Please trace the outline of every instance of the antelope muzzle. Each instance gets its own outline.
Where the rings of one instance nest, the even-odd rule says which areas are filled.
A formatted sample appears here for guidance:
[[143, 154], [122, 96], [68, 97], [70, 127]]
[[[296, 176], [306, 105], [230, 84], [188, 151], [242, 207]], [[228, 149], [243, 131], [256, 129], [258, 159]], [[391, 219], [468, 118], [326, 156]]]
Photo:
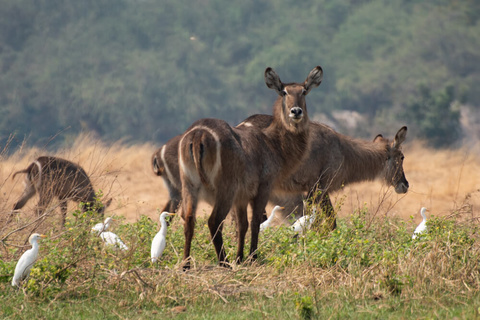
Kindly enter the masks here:
[[303, 119], [304, 115], [303, 110], [299, 107], [294, 107], [290, 109], [290, 111], [289, 118], [296, 123], [300, 122]]
[[403, 194], [407, 193], [409, 186], [409, 184], [404, 175], [403, 178], [403, 179], [396, 184], [395, 188], [395, 192], [398, 194]]

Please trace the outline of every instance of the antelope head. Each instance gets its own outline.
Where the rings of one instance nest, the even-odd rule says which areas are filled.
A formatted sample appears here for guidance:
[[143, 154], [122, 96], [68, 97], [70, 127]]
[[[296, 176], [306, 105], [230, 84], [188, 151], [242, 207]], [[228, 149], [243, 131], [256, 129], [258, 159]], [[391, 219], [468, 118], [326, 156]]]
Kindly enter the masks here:
[[282, 102], [281, 107], [282, 105], [281, 111], [277, 108], [274, 109], [274, 118], [280, 111], [280, 117], [289, 130], [296, 131], [305, 126], [308, 122], [308, 118], [306, 106], [305, 96], [309, 93], [312, 88], [319, 86], [322, 81], [323, 75], [323, 71], [321, 67], [317, 65], [309, 74], [304, 83], [292, 83], [284, 84], [276, 72], [270, 67], [265, 70], [265, 80], [267, 87], [276, 91], [280, 97]]
[[404, 156], [401, 150], [401, 145], [405, 140], [406, 135], [407, 131], [407, 127], [403, 126], [397, 133], [394, 139], [391, 143], [386, 139], [384, 139], [382, 135], [377, 135], [373, 142], [380, 143], [386, 143], [386, 162], [384, 172], [385, 176], [384, 177], [387, 183], [395, 188], [396, 193], [402, 194], [407, 192], [409, 187], [409, 183], [406, 179], [403, 168], [403, 164]]

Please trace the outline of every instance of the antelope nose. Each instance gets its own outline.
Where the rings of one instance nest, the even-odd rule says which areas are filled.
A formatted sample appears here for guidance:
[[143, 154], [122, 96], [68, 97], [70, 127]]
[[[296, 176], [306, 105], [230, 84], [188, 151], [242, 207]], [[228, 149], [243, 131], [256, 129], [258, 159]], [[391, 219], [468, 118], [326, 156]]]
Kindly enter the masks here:
[[292, 109], [291, 107], [291, 116], [297, 118], [301, 117], [303, 113], [303, 110], [301, 108], [297, 107], [293, 107]]

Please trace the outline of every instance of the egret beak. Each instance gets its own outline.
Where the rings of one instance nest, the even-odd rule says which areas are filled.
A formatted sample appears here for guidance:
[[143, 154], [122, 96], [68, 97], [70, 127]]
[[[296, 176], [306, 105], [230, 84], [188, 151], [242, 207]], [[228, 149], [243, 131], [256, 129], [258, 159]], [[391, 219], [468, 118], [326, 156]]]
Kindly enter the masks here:
[[168, 213], [169, 216], [174, 216], [176, 214], [174, 213]]
[[282, 210], [286, 208], [284, 207], [280, 207], [281, 210], [282, 208]]
[[42, 238], [47, 238], [47, 236], [42, 234], [42, 235], [39, 236]]

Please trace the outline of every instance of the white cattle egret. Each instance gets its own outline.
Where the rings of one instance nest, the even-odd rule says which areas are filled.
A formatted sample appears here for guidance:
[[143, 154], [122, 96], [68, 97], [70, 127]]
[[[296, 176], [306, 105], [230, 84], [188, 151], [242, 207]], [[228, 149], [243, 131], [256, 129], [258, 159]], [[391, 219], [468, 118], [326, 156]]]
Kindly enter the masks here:
[[12, 286], [19, 286], [20, 281], [24, 280], [30, 273], [30, 271], [38, 256], [39, 247], [38, 240], [41, 238], [45, 238], [47, 236], [35, 233], [29, 237], [29, 241], [32, 246], [32, 248], [24, 252], [17, 263], [12, 281]]
[[100, 236], [106, 245], [109, 245], [117, 247], [123, 250], [128, 250], [128, 248], [116, 234], [112, 232], [106, 231], [100, 233]]
[[151, 259], [152, 263], [156, 262], [162, 255], [166, 245], [167, 224], [165, 219], [167, 216], [171, 216], [175, 215], [175, 213], [163, 212], [160, 216], [160, 222], [161, 226], [160, 230], [155, 236], [152, 242], [151, 249]]
[[312, 214], [312, 215], [303, 216], [296, 221], [292, 226], [291, 228], [296, 232], [304, 232], [310, 228], [315, 219], [315, 215]]
[[316, 208], [314, 207], [312, 211], [313, 211], [311, 215], [305, 215], [298, 219], [291, 227], [295, 232], [304, 232], [310, 228], [315, 219], [316, 215]]
[[260, 226], [260, 232], [264, 231], [266, 228], [270, 227], [275, 216], [276, 212], [276, 211], [285, 209], [283, 208], [285, 207], [278, 206], [278, 205], [274, 207], [271, 213], [271, 214], [266, 221], [263, 222]]
[[421, 223], [417, 226], [412, 236], [412, 239], [414, 239], [419, 235], [425, 232], [427, 228], [426, 222], [427, 222], [426, 214], [424, 213], [428, 210], [424, 207], [422, 207], [420, 211], [420, 213], [423, 219]]
[[107, 231], [107, 230], [109, 227], [112, 220], [111, 216], [110, 218], [109, 216], [108, 219], [107, 217], [103, 223], [98, 223], [92, 228], [92, 232], [96, 232], [99, 234], [102, 232]]

